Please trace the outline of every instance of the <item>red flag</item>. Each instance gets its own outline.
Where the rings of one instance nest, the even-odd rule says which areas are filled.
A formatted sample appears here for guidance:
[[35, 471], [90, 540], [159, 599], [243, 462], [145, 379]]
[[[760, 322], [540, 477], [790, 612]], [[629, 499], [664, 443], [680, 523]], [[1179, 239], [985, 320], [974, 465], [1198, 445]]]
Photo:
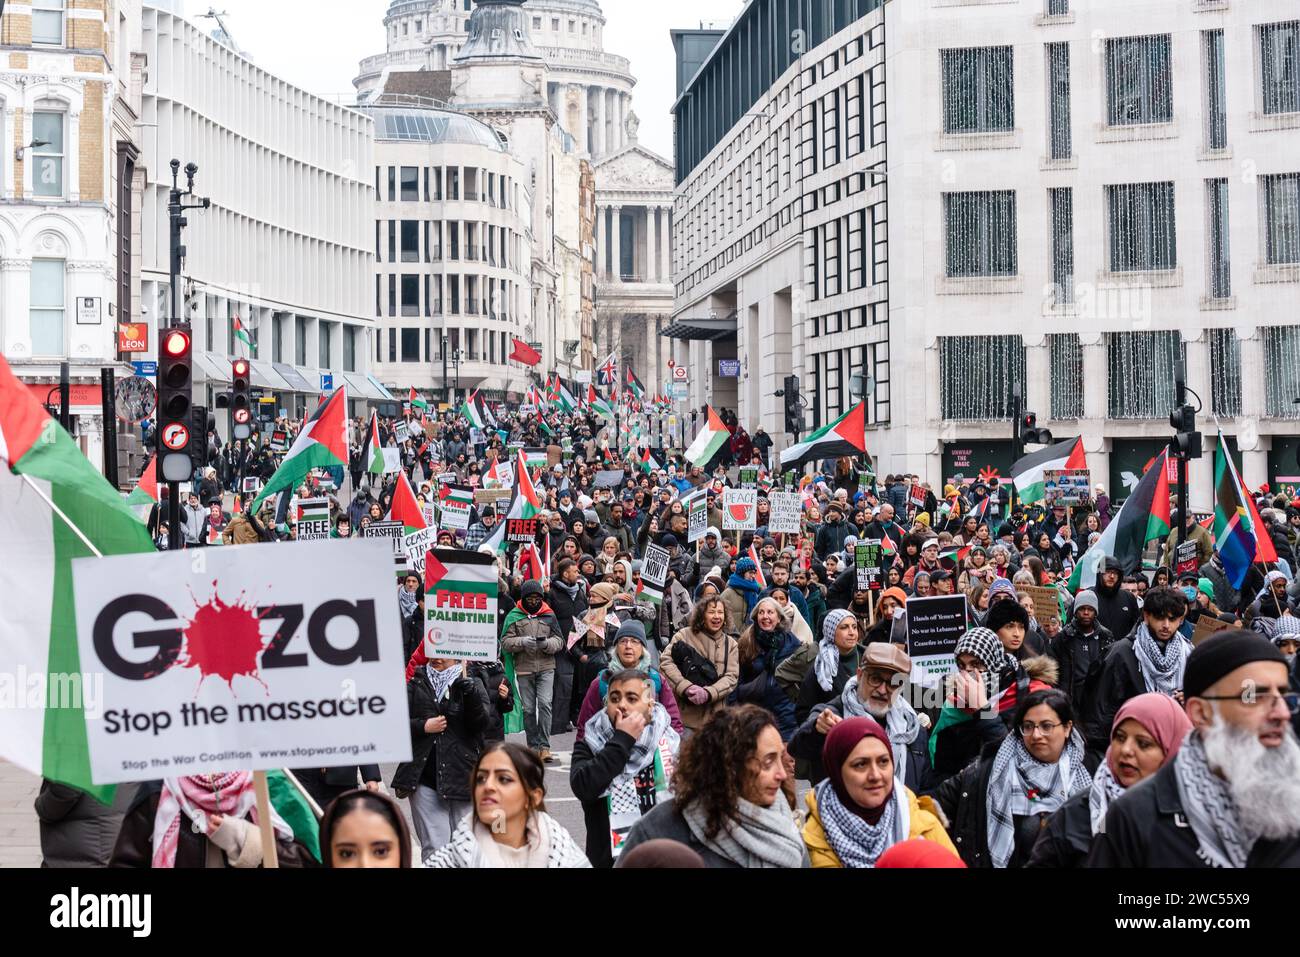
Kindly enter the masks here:
[[759, 554], [752, 540], [747, 553], [747, 557], [754, 562], [756, 573], [756, 581], [761, 589], [767, 589], [767, 581], [763, 573]]
[[518, 361], [529, 366], [536, 366], [541, 360], [541, 354], [525, 342], [517, 338], [512, 338], [513, 350], [509, 358], [514, 361]]

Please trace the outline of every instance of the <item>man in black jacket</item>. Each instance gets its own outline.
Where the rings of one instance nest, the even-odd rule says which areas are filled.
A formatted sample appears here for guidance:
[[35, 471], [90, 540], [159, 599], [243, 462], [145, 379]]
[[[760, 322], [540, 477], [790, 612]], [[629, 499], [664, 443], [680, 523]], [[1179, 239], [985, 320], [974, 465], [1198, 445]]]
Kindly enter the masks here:
[[1097, 597], [1097, 616], [1100, 624], [1118, 638], [1127, 637], [1141, 618], [1141, 611], [1136, 598], [1132, 593], [1123, 589], [1123, 566], [1115, 557], [1107, 556], [1102, 561], [1098, 580], [1093, 589]]
[[836, 502], [832, 502], [826, 508], [826, 521], [816, 534], [815, 543], [815, 551], [818, 557], [825, 559], [829, 554], [842, 551], [844, 547], [844, 540], [849, 535], [855, 533], [855, 529], [844, 521], [842, 506]]
[[896, 548], [900, 546], [907, 533], [895, 520], [895, 511], [892, 505], [886, 502], [879, 507], [879, 513], [874, 521], [867, 525], [864, 534], [867, 539], [882, 540], [887, 537], [893, 542]]
[[[548, 599], [566, 643], [574, 628], [574, 620], [582, 617], [588, 609], [588, 599], [585, 583], [581, 578], [576, 562], [566, 558], [559, 561], [556, 574], [551, 583]], [[575, 671], [573, 659], [568, 653], [556, 654], [555, 684], [553, 688], [551, 734], [567, 733], [579, 703], [572, 700]]]
[[1290, 724], [1289, 686], [1285, 657], [1266, 639], [1247, 631], [1222, 631], [1201, 643], [1188, 658], [1184, 681], [1187, 714], [1194, 727], [1174, 757], [1147, 782], [1126, 791], [1111, 806], [1087, 860], [1090, 867], [1129, 868], [1248, 867], [1300, 867], [1300, 745]]
[[1048, 642], [1047, 653], [1059, 664], [1060, 674], [1057, 686], [1068, 694], [1078, 714], [1087, 714], [1088, 708], [1085, 699], [1085, 684], [1091, 670], [1101, 668], [1104, 659], [1114, 641], [1114, 635], [1097, 621], [1097, 596], [1091, 591], [1085, 590], [1076, 595], [1071, 621], [1062, 631]]

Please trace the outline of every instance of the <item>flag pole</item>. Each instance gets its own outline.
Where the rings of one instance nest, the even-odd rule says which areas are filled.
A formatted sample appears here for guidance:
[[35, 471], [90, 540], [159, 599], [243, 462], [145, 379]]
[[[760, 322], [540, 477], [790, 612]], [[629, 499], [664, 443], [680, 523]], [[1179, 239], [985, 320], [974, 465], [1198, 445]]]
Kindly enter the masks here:
[[278, 851], [275, 840], [267, 775], [265, 770], [254, 771], [254, 786], [258, 816], [258, 825], [262, 842], [263, 867], [268, 868], [278, 868]]
[[102, 553], [89, 539], [82, 531], [53, 501], [28, 474], [20, 474], [24, 481], [78, 537], [94, 556], [100, 558], [104, 557]]

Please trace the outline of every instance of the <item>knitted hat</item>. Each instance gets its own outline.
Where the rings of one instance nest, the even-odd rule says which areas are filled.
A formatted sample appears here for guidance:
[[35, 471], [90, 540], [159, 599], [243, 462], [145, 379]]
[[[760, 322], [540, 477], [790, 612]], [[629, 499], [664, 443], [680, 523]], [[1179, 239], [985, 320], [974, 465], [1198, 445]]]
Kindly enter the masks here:
[[1214, 601], [1214, 586], [1211, 580], [1202, 577], [1198, 579], [1197, 587], [1200, 592], [1206, 595], [1210, 601]]
[[614, 584], [607, 582], [601, 582], [591, 587], [589, 594], [589, 607], [598, 607], [608, 604], [618, 592], [617, 588]]
[[533, 595], [542, 596], [543, 592], [541, 581], [533, 579], [524, 582], [521, 589], [521, 600]]
[[997, 632], [1002, 627], [1011, 623], [1018, 623], [1027, 630], [1029, 626], [1029, 616], [1027, 610], [1016, 601], [1007, 600], [991, 605], [986, 615], [984, 624], [990, 631]]
[[626, 638], [631, 638], [637, 640], [643, 647], [647, 647], [647, 642], [644, 625], [639, 621], [634, 619], [629, 619], [621, 624], [616, 635], [616, 643]]
[[977, 627], [966, 631], [958, 641], [954, 649], [954, 658], [958, 659], [962, 654], [971, 654], [986, 666], [989, 671], [995, 673], [1001, 670], [1006, 662], [1006, 654], [1000, 639], [995, 632], [986, 627]]
[[661, 546], [666, 549], [673, 548], [678, 546], [678, 541], [675, 535], [670, 533], [663, 536], [661, 540]]
[[1287, 666], [1286, 657], [1267, 639], [1253, 632], [1242, 630], [1225, 630], [1212, 635], [1195, 647], [1187, 659], [1184, 675], [1183, 689], [1186, 699], [1203, 695], [1216, 682], [1239, 667], [1258, 661], [1272, 661]]
[[1013, 599], [1017, 597], [1014, 586], [1010, 580], [1003, 578], [998, 578], [989, 586], [988, 595], [991, 603], [1000, 594], [1006, 594]]
[[1075, 599], [1073, 607], [1076, 613], [1080, 608], [1087, 607], [1092, 608], [1095, 612], [1099, 610], [1098, 600], [1096, 594], [1090, 590], [1085, 590], [1078, 593]]
[[747, 558], [741, 558], [736, 565], [736, 574], [742, 576], [750, 572], [757, 572], [757, 567], [751, 559]]
[[900, 607], [906, 605], [908, 597], [904, 590], [896, 586], [883, 590], [879, 600], [887, 597], [893, 599]]

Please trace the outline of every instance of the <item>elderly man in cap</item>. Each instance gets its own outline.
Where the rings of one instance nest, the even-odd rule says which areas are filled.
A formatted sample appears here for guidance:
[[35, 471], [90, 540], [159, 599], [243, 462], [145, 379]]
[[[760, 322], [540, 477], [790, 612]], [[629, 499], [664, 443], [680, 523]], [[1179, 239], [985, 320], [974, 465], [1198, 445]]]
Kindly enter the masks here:
[[864, 646], [857, 673], [845, 685], [840, 696], [827, 703], [815, 705], [789, 742], [788, 749], [795, 758], [807, 763], [808, 779], [815, 785], [827, 776], [820, 760], [826, 736], [835, 725], [846, 718], [870, 716], [885, 728], [892, 743], [896, 777], [916, 794], [928, 791], [936, 785], [931, 767], [928, 742], [928, 719], [915, 711], [902, 690], [913, 665], [906, 652], [899, 645], [877, 642]]
[[1189, 655], [1183, 682], [1187, 715], [1194, 726], [1176, 755], [1143, 786], [1129, 789], [1112, 804], [1088, 858], [1088, 866], [1117, 868], [1264, 867], [1300, 867], [1300, 747], [1290, 721], [1297, 708], [1297, 696], [1289, 690], [1287, 660], [1270, 641], [1249, 631], [1231, 630], [1210, 636]]

